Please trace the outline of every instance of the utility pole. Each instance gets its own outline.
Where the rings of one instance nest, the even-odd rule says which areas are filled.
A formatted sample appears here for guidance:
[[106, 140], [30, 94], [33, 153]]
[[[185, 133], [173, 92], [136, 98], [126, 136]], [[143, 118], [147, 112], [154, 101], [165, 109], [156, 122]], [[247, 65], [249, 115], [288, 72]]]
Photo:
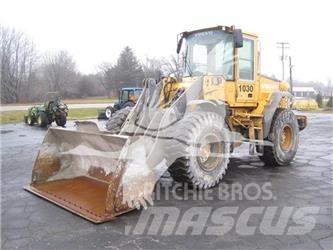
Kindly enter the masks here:
[[292, 95], [293, 93], [293, 85], [292, 70], [293, 66], [291, 60], [291, 56], [289, 56], [289, 71], [290, 85], [290, 91]]
[[284, 68], [285, 53], [285, 49], [287, 49], [290, 47], [286, 46], [290, 44], [287, 42], [277, 42], [277, 45], [279, 45], [279, 47], [276, 47], [281, 49], [281, 54], [282, 70], [282, 80], [284, 80], [284, 72], [285, 66]]

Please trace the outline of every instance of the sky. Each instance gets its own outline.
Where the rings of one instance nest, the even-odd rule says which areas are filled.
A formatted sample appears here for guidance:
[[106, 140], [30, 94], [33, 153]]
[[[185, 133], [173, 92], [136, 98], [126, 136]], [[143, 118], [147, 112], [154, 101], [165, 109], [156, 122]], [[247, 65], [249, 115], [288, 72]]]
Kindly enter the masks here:
[[[84, 73], [96, 73], [98, 65], [104, 62], [115, 63], [122, 49], [127, 45], [132, 47], [137, 57], [143, 61], [147, 57], [157, 58], [162, 57], [168, 58], [175, 54], [177, 33], [196, 29], [220, 25], [234, 25], [238, 28], [258, 35], [261, 43], [261, 72], [281, 78], [282, 69], [280, 58], [281, 50], [277, 48], [276, 42], [289, 42], [287, 53], [292, 59], [294, 78], [303, 81], [320, 81], [326, 83], [329, 78], [333, 78], [333, 30], [331, 26], [333, 22], [333, 2], [328, 0], [288, 0], [243, 0], [203, 0], [197, 1], [181, 0], [139, 0], [135, 1], [123, 0], [114, 1], [108, 0], [81, 1], [67, 0], [50, 1], [46, 0], [0, 0], [0, 25], [13, 28], [24, 33], [33, 40], [40, 53], [66, 50], [72, 55], [76, 62], [78, 70]], [[284, 71], [288, 72], [288, 60]]]

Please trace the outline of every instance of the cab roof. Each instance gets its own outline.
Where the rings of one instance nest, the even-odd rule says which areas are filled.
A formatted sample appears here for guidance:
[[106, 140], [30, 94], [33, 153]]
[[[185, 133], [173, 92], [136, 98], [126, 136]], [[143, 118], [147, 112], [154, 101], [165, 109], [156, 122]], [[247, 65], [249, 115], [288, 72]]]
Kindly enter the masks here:
[[[234, 25], [230, 26], [226, 26], [221, 25], [217, 26], [211, 27], [200, 29], [199, 29], [191, 31], [186, 31], [181, 33], [181, 35], [185, 37], [185, 38], [190, 35], [195, 33], [207, 31], [216, 30], [223, 30], [229, 32], [231, 32], [235, 30], [236, 29]], [[243, 34], [249, 36], [251, 36], [256, 38], [259, 37], [255, 34], [247, 32], [244, 32], [242, 31]]]
[[124, 87], [126, 88], [122, 88], [122, 90], [142, 90], [142, 88], [136, 87]]

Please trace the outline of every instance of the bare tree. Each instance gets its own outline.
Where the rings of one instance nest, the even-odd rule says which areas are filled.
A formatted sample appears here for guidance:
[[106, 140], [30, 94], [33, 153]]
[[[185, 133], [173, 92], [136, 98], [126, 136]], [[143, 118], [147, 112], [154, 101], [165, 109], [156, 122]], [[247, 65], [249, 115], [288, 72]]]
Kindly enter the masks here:
[[0, 63], [1, 99], [1, 103], [11, 103], [20, 101], [23, 98], [29, 98], [31, 84], [33, 83], [35, 75], [35, 67], [37, 59], [37, 53], [33, 44], [24, 34], [8, 28], [0, 27]]
[[170, 59], [163, 58], [159, 59], [153, 58], [146, 58], [145, 62], [142, 65], [143, 70], [145, 75], [145, 77], [150, 77], [155, 79], [158, 80], [162, 77], [173, 75], [174, 76], [178, 79], [180, 79], [182, 75], [182, 72], [180, 64], [179, 64], [177, 59], [175, 56], [171, 56]]
[[169, 60], [164, 58], [162, 60], [163, 64], [162, 65], [162, 71], [167, 75], [173, 75], [178, 79], [180, 79], [182, 76], [182, 68], [178, 60], [175, 56], [171, 55]]
[[67, 97], [74, 96], [77, 92], [77, 85], [78, 77], [75, 63], [72, 57], [65, 51], [58, 51], [60, 52], [45, 55], [42, 66], [42, 72], [43, 78], [47, 84], [49, 91], [56, 91], [60, 93], [63, 97]]
[[162, 68], [164, 63], [166, 63], [163, 60], [154, 58], [146, 58], [145, 62], [143, 63], [142, 64], [142, 68], [144, 73], [144, 77], [147, 78], [153, 78], [158, 81], [163, 75]]
[[78, 82], [78, 91], [79, 97], [98, 96], [104, 96], [105, 94], [104, 88], [101, 86], [99, 80], [98, 75], [92, 74], [88, 74], [90, 75], [80, 75], [80, 79]]
[[120, 84], [113, 79], [114, 68], [111, 64], [107, 63], [103, 63], [97, 68], [99, 68], [99, 72], [97, 74], [98, 79], [100, 84], [102, 85], [105, 90], [106, 94], [108, 97], [109, 98], [117, 93], [117, 90], [120, 86]]
[[140, 64], [132, 49], [127, 46], [122, 51], [115, 65], [105, 63], [100, 65], [98, 74], [86, 76], [78, 73], [73, 59], [66, 51], [62, 51], [46, 54], [41, 61], [33, 44], [23, 33], [18, 32], [13, 29], [5, 28], [0, 26], [0, 65], [1, 103], [11, 103], [21, 101], [41, 100], [47, 91], [57, 91], [64, 97], [79, 97], [102, 94], [115, 95], [120, 87], [137, 86], [141, 86], [142, 78], [149, 77], [158, 80], [163, 76], [173, 75], [180, 79], [180, 68], [176, 58], [173, 56], [168, 60], [164, 58], [160, 59], [151, 58], [147, 58], [145, 62]]

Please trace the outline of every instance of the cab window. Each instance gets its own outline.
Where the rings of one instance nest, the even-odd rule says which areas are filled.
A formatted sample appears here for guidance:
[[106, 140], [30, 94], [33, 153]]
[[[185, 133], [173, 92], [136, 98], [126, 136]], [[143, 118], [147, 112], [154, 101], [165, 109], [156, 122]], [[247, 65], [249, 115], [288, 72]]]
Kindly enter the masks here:
[[134, 101], [134, 92], [135, 91], [132, 90], [128, 91], [128, 93], [127, 100]]
[[254, 41], [249, 39], [244, 39], [243, 43], [243, 47], [239, 49], [239, 78], [243, 80], [254, 80]]
[[134, 95], [136, 99], [136, 100], [140, 97], [141, 91], [142, 90], [135, 90]]
[[129, 92], [131, 91], [127, 90], [123, 90], [122, 93], [121, 100], [124, 102], [128, 101], [129, 97]]

